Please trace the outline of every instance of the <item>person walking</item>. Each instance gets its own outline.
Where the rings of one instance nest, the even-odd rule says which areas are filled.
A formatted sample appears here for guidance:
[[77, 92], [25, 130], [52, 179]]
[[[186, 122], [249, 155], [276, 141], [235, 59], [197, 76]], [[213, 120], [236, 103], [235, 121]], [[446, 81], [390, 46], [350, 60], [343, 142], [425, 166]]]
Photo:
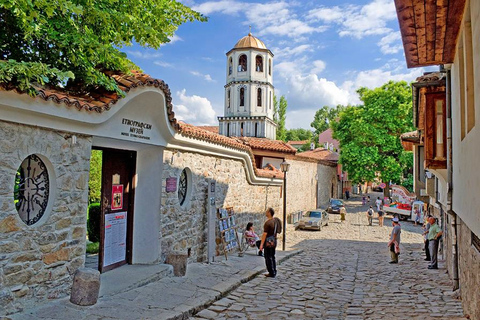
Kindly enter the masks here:
[[382, 227], [383, 227], [384, 219], [384, 212], [381, 210], [378, 211], [378, 216], [379, 226]]
[[378, 196], [377, 199], [375, 202], [375, 203], [377, 207], [377, 211], [380, 211], [381, 209], [382, 201]]
[[438, 263], [437, 258], [439, 239], [442, 235], [443, 233], [437, 223], [437, 219], [433, 217], [430, 217], [429, 220], [430, 226], [428, 234], [429, 248], [431, 261], [428, 267], [428, 269], [438, 269]]
[[371, 205], [370, 207], [367, 211], [367, 215], [368, 223], [369, 226], [372, 226], [373, 220], [374, 211]]
[[366, 198], [364, 195], [362, 198], [362, 205], [365, 205], [366, 203]]
[[274, 218], [275, 213], [273, 208], [268, 208], [265, 213], [267, 219], [264, 225], [264, 231], [262, 235], [259, 250], [261, 251], [263, 250], [265, 261], [266, 266], [268, 273], [264, 276], [275, 278], [277, 273], [276, 265], [275, 252], [277, 241], [276, 239], [278, 234], [282, 232], [282, 226], [281, 222], [278, 218]]
[[388, 246], [390, 250], [391, 258], [390, 264], [397, 264], [398, 262], [398, 257], [400, 253], [400, 249], [399, 245], [400, 245], [401, 226], [400, 226], [398, 217], [394, 217], [392, 220], [392, 224], [393, 228], [391, 233], [390, 240], [388, 243]]

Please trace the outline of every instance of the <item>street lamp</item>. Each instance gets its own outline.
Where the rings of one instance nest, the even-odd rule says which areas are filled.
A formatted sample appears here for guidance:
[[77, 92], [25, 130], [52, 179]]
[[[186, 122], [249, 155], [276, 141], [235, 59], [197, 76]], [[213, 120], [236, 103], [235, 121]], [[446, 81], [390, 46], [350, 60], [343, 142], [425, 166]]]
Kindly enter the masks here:
[[341, 175], [341, 199], [342, 199], [344, 198], [343, 193], [343, 181], [344, 175], [342, 170]]
[[287, 173], [289, 170], [290, 164], [284, 160], [280, 165], [281, 170], [284, 174], [284, 178], [283, 195], [284, 199], [283, 204], [283, 233], [282, 250], [285, 251], [286, 235], [286, 191]]

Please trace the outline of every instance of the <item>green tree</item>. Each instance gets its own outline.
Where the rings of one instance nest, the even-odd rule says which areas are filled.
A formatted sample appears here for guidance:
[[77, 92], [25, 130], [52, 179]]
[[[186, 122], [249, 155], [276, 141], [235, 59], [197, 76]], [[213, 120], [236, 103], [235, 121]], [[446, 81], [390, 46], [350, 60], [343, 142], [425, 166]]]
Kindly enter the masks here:
[[132, 63], [120, 49], [132, 45], [134, 41], [144, 47], [158, 49], [160, 45], [167, 42], [181, 24], [188, 21], [206, 21], [205, 17], [176, 1], [170, 0], [64, 0], [48, 1], [6, 0], [0, 2], [0, 83], [8, 83], [33, 95], [36, 93], [34, 84], [57, 86], [67, 86], [67, 89], [79, 88], [83, 90], [100, 87], [122, 94], [115, 81], [108, 75], [111, 71], [128, 73], [133, 69], [141, 70]]
[[325, 106], [316, 111], [313, 122], [311, 122], [311, 127], [315, 129], [315, 133], [317, 136], [329, 128], [331, 123], [337, 119], [339, 115], [346, 107], [342, 105], [338, 105], [334, 108], [329, 107]]
[[411, 103], [412, 99], [410, 87], [405, 81], [397, 82], [391, 81], [376, 89], [361, 88], [357, 91], [363, 105], [355, 107], [347, 107], [340, 115], [339, 121], [332, 123], [334, 138], [339, 140], [341, 149], [340, 162], [348, 173], [350, 178], [354, 183], [366, 181], [374, 181], [378, 172], [382, 181], [387, 182], [392, 181], [396, 183], [402, 182], [404, 169], [409, 166], [411, 156], [403, 150], [400, 139], [402, 133], [413, 130], [411, 110]]
[[89, 196], [88, 194], [89, 203], [99, 203], [101, 199], [101, 194], [102, 172], [102, 150], [92, 150], [91, 155], [90, 161], [89, 182]]
[[[278, 104], [278, 107], [276, 107], [276, 112], [278, 109], [278, 112], [274, 113], [277, 115], [273, 118], [277, 124], [276, 139], [279, 140], [286, 141], [286, 133], [287, 131], [285, 126], [286, 118], [286, 113], [288, 105], [287, 102], [286, 98], [282, 95]], [[277, 102], [276, 98], [275, 97], [274, 101], [275, 105]]]
[[300, 128], [296, 129], [290, 129], [286, 131], [286, 141], [300, 141], [307, 140], [310, 142], [313, 137], [313, 135], [312, 131], [306, 129]]

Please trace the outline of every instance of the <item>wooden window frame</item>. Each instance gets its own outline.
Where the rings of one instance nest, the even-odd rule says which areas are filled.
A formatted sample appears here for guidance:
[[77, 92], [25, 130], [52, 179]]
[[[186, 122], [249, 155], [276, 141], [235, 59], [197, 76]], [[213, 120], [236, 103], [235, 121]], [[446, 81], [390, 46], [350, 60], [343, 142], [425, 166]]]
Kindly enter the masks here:
[[[425, 155], [424, 160], [426, 169], [447, 169], [446, 130], [446, 97], [445, 92], [437, 92], [433, 93], [425, 93], [426, 103], [426, 108], [424, 146]], [[439, 99], [443, 102], [442, 107], [443, 107], [442, 114], [442, 129], [443, 150], [442, 157], [436, 157], [437, 145], [437, 112], [436, 103]]]

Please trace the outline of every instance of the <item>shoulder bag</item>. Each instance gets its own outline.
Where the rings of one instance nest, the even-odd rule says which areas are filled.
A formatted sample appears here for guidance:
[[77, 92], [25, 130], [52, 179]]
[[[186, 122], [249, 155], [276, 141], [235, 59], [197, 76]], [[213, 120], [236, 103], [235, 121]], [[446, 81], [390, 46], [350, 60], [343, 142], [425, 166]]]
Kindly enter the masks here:
[[274, 235], [272, 236], [268, 236], [265, 241], [265, 248], [276, 248], [277, 243], [276, 234], [277, 225], [277, 221], [274, 220], [275, 225], [274, 230]]

